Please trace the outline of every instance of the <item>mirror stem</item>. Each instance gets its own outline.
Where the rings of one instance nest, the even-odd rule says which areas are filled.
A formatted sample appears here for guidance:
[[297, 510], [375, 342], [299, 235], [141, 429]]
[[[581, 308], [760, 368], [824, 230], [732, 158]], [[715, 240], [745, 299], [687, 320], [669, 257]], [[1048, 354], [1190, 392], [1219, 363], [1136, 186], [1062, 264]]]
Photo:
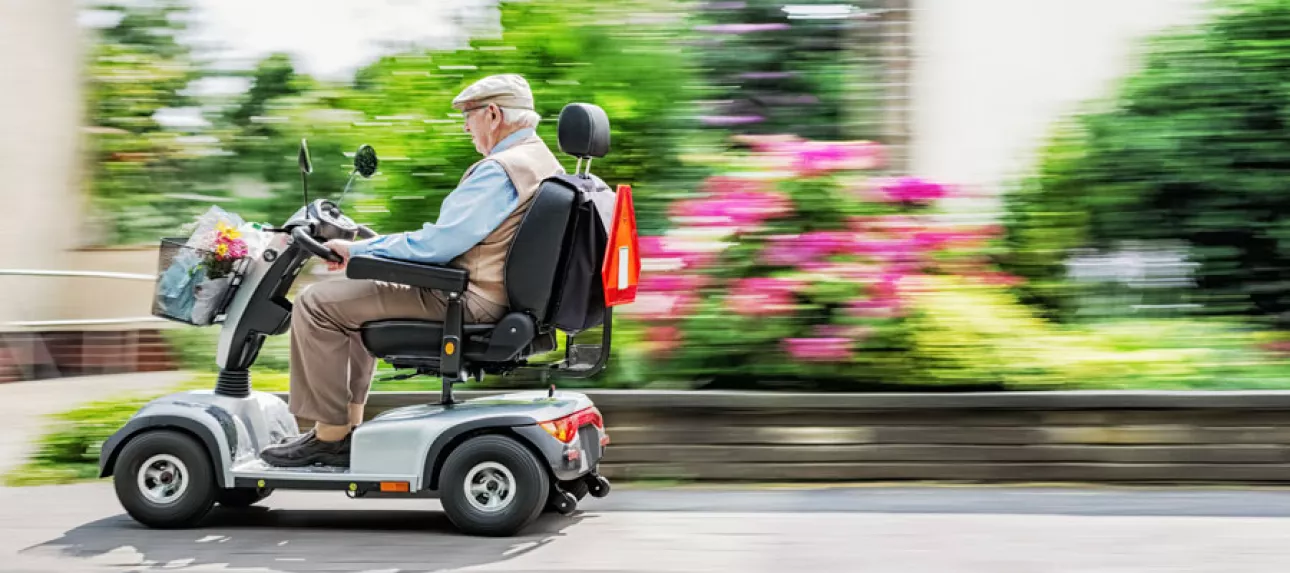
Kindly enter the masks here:
[[358, 173], [356, 170], [351, 172], [351, 174], [343, 191], [339, 198], [335, 202], [338, 207], [342, 204], [343, 199], [350, 189], [355, 178]]

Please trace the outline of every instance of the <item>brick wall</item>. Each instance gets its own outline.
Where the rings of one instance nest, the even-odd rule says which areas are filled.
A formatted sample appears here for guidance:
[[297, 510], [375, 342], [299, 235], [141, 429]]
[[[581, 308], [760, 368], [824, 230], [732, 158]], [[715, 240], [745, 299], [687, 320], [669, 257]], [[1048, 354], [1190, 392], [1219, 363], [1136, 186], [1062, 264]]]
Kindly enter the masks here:
[[171, 370], [178, 366], [162, 333], [155, 329], [128, 329], [126, 330], [19, 332], [0, 332], [0, 383], [57, 377]]

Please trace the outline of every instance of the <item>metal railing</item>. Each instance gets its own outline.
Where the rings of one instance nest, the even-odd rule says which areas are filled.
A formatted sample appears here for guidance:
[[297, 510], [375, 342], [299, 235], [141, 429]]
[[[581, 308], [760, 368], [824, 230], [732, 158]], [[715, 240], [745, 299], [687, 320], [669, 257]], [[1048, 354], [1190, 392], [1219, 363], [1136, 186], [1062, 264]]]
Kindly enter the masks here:
[[[122, 280], [147, 281], [157, 281], [157, 275], [100, 271], [45, 270], [39, 269], [0, 269], [0, 276], [57, 277], [96, 278]], [[154, 316], [128, 317], [97, 319], [49, 320], [41, 321], [11, 321], [3, 324], [9, 327], [85, 326], [113, 324], [126, 324], [144, 322], [163, 322], [164, 320]]]

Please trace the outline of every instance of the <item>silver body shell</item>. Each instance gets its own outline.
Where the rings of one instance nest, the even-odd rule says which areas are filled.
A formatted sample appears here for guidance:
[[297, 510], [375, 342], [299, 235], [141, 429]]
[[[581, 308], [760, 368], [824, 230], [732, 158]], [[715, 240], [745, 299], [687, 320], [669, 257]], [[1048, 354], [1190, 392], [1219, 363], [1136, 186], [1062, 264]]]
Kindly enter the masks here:
[[[173, 425], [175, 417], [199, 423], [215, 441], [213, 449], [221, 454], [215, 469], [226, 488], [240, 479], [393, 482], [408, 482], [412, 491], [423, 491], [430, 485], [426, 471], [432, 446], [442, 436], [468, 424], [504, 420], [499, 426], [533, 425], [565, 416], [594, 405], [586, 395], [576, 392], [525, 391], [459, 402], [447, 407], [437, 404], [413, 405], [389, 410], [360, 425], [354, 432], [350, 468], [279, 468], [266, 465], [257, 455], [263, 447], [299, 434], [294, 416], [288, 411], [286, 402], [274, 394], [256, 391], [243, 398], [224, 397], [206, 389], [172, 394], [155, 399], [139, 410], [111, 445], [116, 450], [134, 433], [144, 428]], [[591, 470], [586, 461], [599, 458], [599, 444], [580, 442], [567, 446], [550, 437], [551, 447], [580, 450], [581, 467], [552, 468], [569, 475], [581, 475]], [[103, 472], [111, 471], [105, 455]]]

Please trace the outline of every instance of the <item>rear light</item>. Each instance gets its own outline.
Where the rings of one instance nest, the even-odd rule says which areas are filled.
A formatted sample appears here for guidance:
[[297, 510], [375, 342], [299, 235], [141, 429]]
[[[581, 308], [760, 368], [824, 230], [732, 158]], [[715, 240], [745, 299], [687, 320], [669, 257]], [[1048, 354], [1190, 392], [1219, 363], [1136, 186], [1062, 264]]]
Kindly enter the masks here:
[[588, 424], [593, 425], [603, 433], [604, 423], [600, 412], [594, 407], [590, 407], [564, 417], [539, 424], [542, 428], [558, 440], [564, 443], [572, 443], [577, 437], [577, 429]]

